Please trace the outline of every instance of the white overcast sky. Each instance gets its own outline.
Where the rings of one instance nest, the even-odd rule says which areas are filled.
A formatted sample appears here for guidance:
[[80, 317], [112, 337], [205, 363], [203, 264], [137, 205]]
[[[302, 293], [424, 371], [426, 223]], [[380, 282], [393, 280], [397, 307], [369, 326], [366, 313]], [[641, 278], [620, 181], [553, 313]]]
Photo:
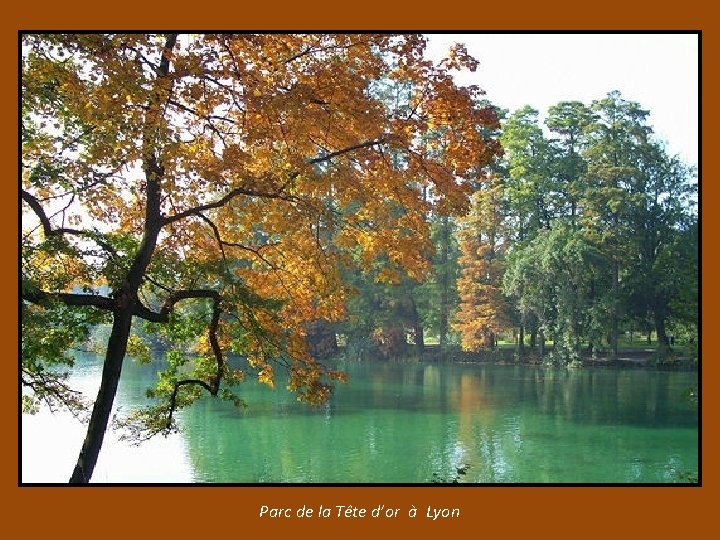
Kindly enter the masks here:
[[624, 99], [637, 102], [650, 113], [648, 121], [659, 138], [667, 143], [668, 152], [679, 155], [687, 164], [698, 164], [698, 127], [699, 39], [697, 34], [593, 34], [589, 33], [567, 34], [541, 34], [482, 33], [478, 34], [428, 34], [427, 54], [434, 60], [442, 59], [452, 42], [466, 43], [469, 53], [479, 60], [480, 66], [475, 73], [460, 73], [455, 76], [460, 84], [477, 84], [486, 91], [486, 97], [493, 103], [511, 111], [527, 104], [539, 110], [542, 120], [549, 106], [563, 100], [579, 100], [589, 105], [594, 100], [603, 98], [609, 91], [620, 90]]

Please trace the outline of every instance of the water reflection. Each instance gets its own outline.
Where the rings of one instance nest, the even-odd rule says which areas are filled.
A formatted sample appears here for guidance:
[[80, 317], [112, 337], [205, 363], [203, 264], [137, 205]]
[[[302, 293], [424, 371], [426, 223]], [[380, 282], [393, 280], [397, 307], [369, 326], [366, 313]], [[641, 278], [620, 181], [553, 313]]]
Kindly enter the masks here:
[[[245, 414], [233, 413], [210, 401], [186, 413], [186, 435], [197, 474], [205, 481], [258, 482], [426, 482], [434, 480], [484, 482], [658, 482], [674, 480], [667, 470], [697, 469], [697, 411], [682, 398], [683, 389], [697, 380], [695, 373], [662, 373], [650, 371], [584, 370], [570, 371], [515, 367], [397, 364], [380, 363], [341, 365], [350, 372], [351, 383], [339, 388], [331, 404], [317, 411], [297, 403], [283, 391], [270, 392], [248, 385], [246, 396], [252, 407]], [[232, 453], [213, 453], [213, 446], [235, 448]], [[466, 475], [457, 474], [466, 465]]]
[[[139, 446], [120, 440], [120, 433], [111, 430], [107, 434], [91, 481], [97, 483], [187, 483], [195, 481], [184, 437], [178, 434], [154, 439]], [[74, 466], [85, 435], [86, 426], [70, 415], [43, 410], [35, 415], [23, 415], [21, 427], [21, 480], [25, 483], [67, 483]], [[127, 411], [145, 402], [145, 391], [149, 386], [156, 371], [163, 369], [164, 362], [160, 359], [145, 367], [130, 361], [125, 363], [113, 413]], [[76, 359], [76, 368], [70, 380], [72, 386], [81, 391], [89, 400], [96, 394], [101, 374], [101, 361], [97, 356], [89, 354], [77, 354]]]
[[[668, 482], [697, 469], [697, 411], [682, 396], [684, 390], [697, 382], [697, 373], [665, 373], [648, 370], [560, 370], [514, 366], [369, 363], [349, 363], [338, 366], [350, 373], [350, 383], [339, 386], [332, 401], [317, 409], [297, 402], [279, 380], [276, 391], [249, 382], [240, 387], [250, 408], [243, 412], [215, 399], [205, 399], [179, 415], [184, 430], [180, 437], [156, 441], [131, 451], [112, 437], [102, 453], [96, 481], [181, 482], [185, 481], [254, 483], [258, 482], [405, 483], [440, 481], [483, 482]], [[75, 449], [68, 451], [69, 463], [52, 462], [51, 468], [63, 472], [56, 479], [43, 480], [42, 455], [36, 449], [47, 448], [52, 437], [62, 437], [62, 445], [79, 446], [83, 432], [52, 435], [47, 425], [23, 419], [23, 477], [26, 481], [65, 481], [75, 457]], [[117, 403], [123, 411], [142, 403], [155, 372], [163, 368], [162, 358], [149, 366], [126, 364]], [[98, 382], [97, 362], [89, 361], [86, 371], [79, 370], [78, 382], [90, 388]]]

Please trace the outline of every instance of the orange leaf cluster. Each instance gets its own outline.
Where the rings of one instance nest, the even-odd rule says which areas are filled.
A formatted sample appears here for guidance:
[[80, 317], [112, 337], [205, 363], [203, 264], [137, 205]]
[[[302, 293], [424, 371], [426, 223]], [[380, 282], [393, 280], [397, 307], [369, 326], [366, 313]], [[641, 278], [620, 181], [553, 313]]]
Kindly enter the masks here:
[[[267, 341], [248, 340], [248, 355], [265, 359], [268, 351], [298, 360], [289, 385], [313, 402], [327, 395], [318, 378], [331, 375], [314, 366], [303, 342], [307, 322], [321, 319], [332, 321], [342, 318], [348, 291], [341, 278], [341, 267], [359, 260], [368, 270], [381, 255], [413, 278], [424, 274], [430, 249], [427, 220], [430, 209], [445, 213], [465, 211], [473, 177], [500, 153], [499, 144], [484, 134], [498, 126], [491, 109], [477, 105], [478, 88], [458, 88], [447, 69], [474, 68], [476, 64], [463, 47], [456, 47], [442, 68], [423, 59], [424, 39], [417, 35], [353, 34], [220, 34], [167, 36], [134, 34], [26, 36], [23, 45], [24, 123], [36, 126], [23, 146], [23, 187], [47, 202], [72, 199], [68, 207], [87, 229], [98, 226], [104, 233], [132, 235], [139, 246], [153, 219], [161, 224], [156, 251], [179, 269], [166, 268], [164, 286], [170, 289], [201, 286], [217, 289], [243, 326], [262, 329]], [[150, 187], [157, 181], [161, 192], [159, 215], [149, 216]], [[279, 310], [249, 307], [247, 295], [277, 301]], [[59, 164], [58, 171], [39, 180], [32, 175], [47, 163]], [[263, 360], [258, 362], [262, 382], [272, 383], [273, 372]], [[395, 274], [388, 269], [380, 278], [392, 282]]]
[[459, 307], [453, 327], [461, 335], [461, 345], [464, 350], [473, 351], [494, 347], [497, 334], [510, 327], [508, 307], [501, 291], [501, 282], [503, 271], [503, 258], [506, 248], [507, 232], [504, 228], [502, 213], [500, 209], [502, 188], [500, 183], [496, 177], [484, 188], [479, 190], [473, 195], [471, 210], [467, 216], [460, 220], [459, 243], [461, 254], [459, 258], [461, 273], [457, 283], [460, 297]]

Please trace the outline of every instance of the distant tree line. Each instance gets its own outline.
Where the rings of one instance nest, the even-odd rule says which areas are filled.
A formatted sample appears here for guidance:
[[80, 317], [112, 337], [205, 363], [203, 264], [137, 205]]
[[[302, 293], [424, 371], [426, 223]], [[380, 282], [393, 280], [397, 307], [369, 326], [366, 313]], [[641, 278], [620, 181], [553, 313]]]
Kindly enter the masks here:
[[431, 236], [436, 250], [426, 279], [420, 282], [401, 276], [392, 283], [378, 282], [376, 275], [355, 273], [350, 278], [358, 293], [348, 304], [349, 315], [344, 323], [322, 326], [316, 341], [325, 343], [319, 352], [334, 351], [336, 330], [353, 353], [395, 357], [423, 349], [430, 338], [443, 350], [455, 346], [467, 351], [493, 350], [500, 336], [514, 340], [519, 355], [548, 356], [557, 362], [570, 362], [599, 350], [616, 360], [622, 332], [655, 333], [659, 354], [669, 353], [676, 337], [696, 348], [698, 328], [698, 191], [696, 170], [669, 153], [648, 123], [649, 112], [615, 91], [589, 105], [576, 101], [564, 101], [550, 107], [542, 127], [537, 110], [527, 106], [510, 113], [498, 111], [503, 120], [499, 135], [505, 152], [502, 158], [479, 173], [468, 213], [461, 217], [433, 215]]

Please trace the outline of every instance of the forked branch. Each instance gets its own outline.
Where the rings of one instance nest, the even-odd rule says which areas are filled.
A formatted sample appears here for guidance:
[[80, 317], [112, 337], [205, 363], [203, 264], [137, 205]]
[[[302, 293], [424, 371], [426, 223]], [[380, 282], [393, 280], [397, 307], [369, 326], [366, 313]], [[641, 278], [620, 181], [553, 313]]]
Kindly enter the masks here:
[[166, 423], [166, 429], [172, 425], [172, 417], [177, 407], [177, 398], [180, 388], [184, 386], [197, 385], [208, 391], [213, 396], [217, 396], [225, 368], [225, 362], [217, 335], [221, 312], [221, 296], [218, 291], [201, 289], [189, 289], [174, 292], [166, 300], [159, 312], [153, 312], [141, 303], [137, 301], [135, 315], [153, 322], [167, 323], [176, 303], [186, 299], [211, 299], [213, 303], [212, 317], [208, 329], [208, 337], [217, 367], [216, 372], [209, 382], [198, 379], [187, 379], [175, 382], [170, 398]]

